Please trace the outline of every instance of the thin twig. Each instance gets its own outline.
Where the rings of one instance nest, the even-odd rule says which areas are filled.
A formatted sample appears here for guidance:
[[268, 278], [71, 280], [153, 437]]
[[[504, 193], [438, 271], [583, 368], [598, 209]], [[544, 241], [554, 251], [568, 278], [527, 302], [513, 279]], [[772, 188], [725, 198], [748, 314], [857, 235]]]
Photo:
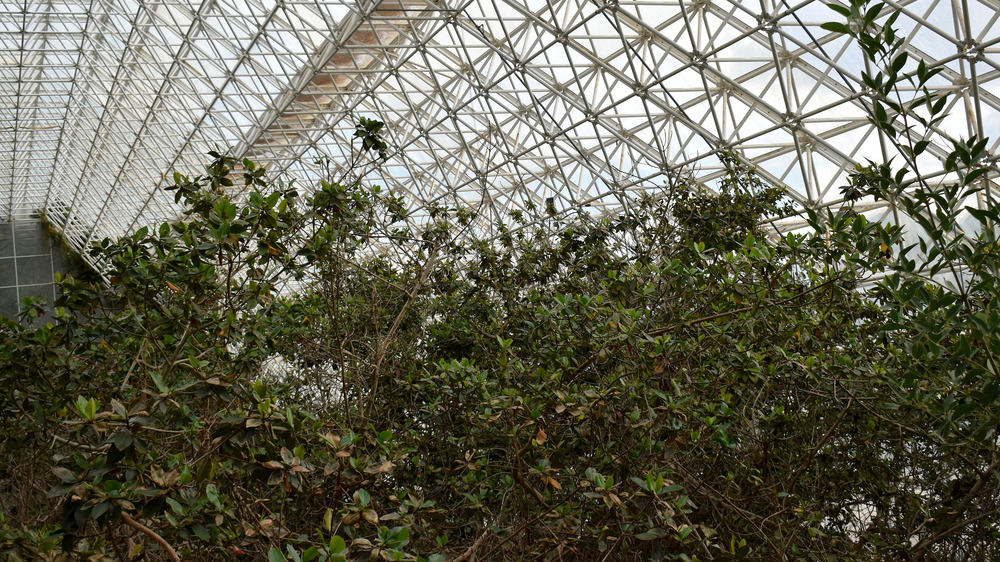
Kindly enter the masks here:
[[332, 286], [334, 333], [337, 343], [341, 383], [341, 399], [344, 405], [345, 418], [349, 427], [353, 426], [351, 418], [351, 411], [348, 396], [348, 381], [346, 371], [345, 352], [343, 338], [340, 329], [340, 319], [339, 315], [340, 299], [341, 268], [338, 263], [335, 272], [335, 276], [330, 282]]
[[[965, 511], [974, 498], [979, 496], [983, 488], [1000, 466], [1000, 459], [997, 459], [983, 472], [978, 480], [973, 486], [960, 503], [953, 511], [955, 514], [953, 517], [957, 518]], [[948, 529], [937, 532], [920, 543], [914, 550], [916, 560], [922, 560], [925, 558], [927, 551], [933, 544], [946, 535], [952, 533], [979, 518], [978, 516], [954, 525]]]
[[471, 562], [474, 562], [475, 558], [475, 553], [482, 542], [489, 533], [487, 528], [480, 536], [464, 553], [452, 562], [463, 562], [467, 560]]
[[375, 359], [371, 381], [369, 388], [369, 398], [357, 426], [363, 429], [374, 406], [380, 374], [380, 368], [388, 347], [403, 319], [425, 283], [437, 259], [439, 247], [435, 246], [432, 250], [417, 282], [408, 295], [407, 300], [396, 317], [378, 351]]
[[811, 450], [807, 458], [795, 473], [787, 489], [788, 494], [792, 494], [797, 481], [801, 475], [808, 467], [815, 456], [832, 435], [842, 421], [847, 412], [851, 407], [855, 398], [852, 395], [846, 406], [841, 412], [831, 427], [819, 442]]
[[187, 340], [188, 340], [192, 333], [192, 329], [194, 326], [194, 322], [190, 321], [186, 327], [180, 339], [174, 352], [165, 366], [162, 376], [165, 381], [167, 376], [174, 368]]
[[53, 435], [53, 440], [83, 450], [94, 452], [102, 452], [110, 448], [110, 444], [99, 446], [94, 446], [83, 444], [69, 440], [57, 435]]
[[[760, 307], [761, 303], [759, 302], [753, 305], [744, 307], [699, 318], [689, 321], [648, 331], [647, 335], [655, 336], [665, 334], [673, 331], [682, 326], [693, 326], [722, 318], [747, 312]], [[812, 293], [842, 278], [846, 275], [846, 270], [836, 276], [825, 281], [803, 292], [773, 303], [775, 306], [781, 306]]]
[[[500, 541], [489, 551], [481, 558], [487, 559], [509, 541], [517, 536], [528, 527], [540, 521], [547, 515], [562, 505], [575, 496], [585, 486], [581, 483], [568, 493], [559, 501], [551, 505], [539, 513], [533, 518], [525, 522], [509, 535]], [[611, 461], [603, 465], [606, 467], [617, 463], [636, 446], [633, 444], [622, 452]]]

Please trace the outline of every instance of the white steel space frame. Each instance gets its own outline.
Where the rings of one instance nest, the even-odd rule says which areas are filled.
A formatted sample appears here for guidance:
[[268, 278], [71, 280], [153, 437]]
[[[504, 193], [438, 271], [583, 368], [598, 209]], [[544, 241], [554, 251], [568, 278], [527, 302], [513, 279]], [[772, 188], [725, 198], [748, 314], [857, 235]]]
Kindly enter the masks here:
[[[179, 210], [165, 189], [175, 171], [196, 176], [215, 146], [255, 160], [307, 187], [329, 172], [317, 160], [343, 164], [350, 155], [352, 134], [360, 116], [383, 120], [390, 145], [390, 158], [366, 177], [409, 198], [417, 221], [428, 203], [476, 208], [485, 228], [511, 211], [551, 199], [559, 210], [581, 208], [596, 214], [619, 211], [638, 192], [660, 188], [679, 173], [710, 183], [721, 172], [714, 152], [735, 150], [802, 207], [821, 208], [842, 204], [839, 188], [857, 163], [894, 157], [896, 148], [869, 123], [869, 95], [860, 84], [865, 61], [849, 38], [822, 30], [820, 24], [842, 18], [822, 2], [698, 0], [157, 0], [0, 0], [0, 220], [15, 220], [44, 212], [79, 250], [92, 241], [177, 217]], [[989, 137], [994, 169], [980, 205], [995, 199], [1000, 108], [1000, 0], [887, 0], [888, 7], [903, 12], [898, 21], [914, 68], [919, 58], [942, 70], [931, 87], [956, 95], [939, 132], [955, 137]], [[940, 164], [930, 157], [920, 168], [929, 179], [941, 176]], [[931, 153], [941, 155], [948, 145], [934, 134]], [[893, 211], [872, 203], [867, 210], [877, 219]]]

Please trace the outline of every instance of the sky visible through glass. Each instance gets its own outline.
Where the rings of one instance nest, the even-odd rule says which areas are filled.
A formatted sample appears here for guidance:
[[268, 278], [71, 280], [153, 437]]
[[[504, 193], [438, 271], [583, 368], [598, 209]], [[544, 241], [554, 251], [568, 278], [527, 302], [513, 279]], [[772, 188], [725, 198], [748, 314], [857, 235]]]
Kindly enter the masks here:
[[[581, 208], [596, 214], [616, 211], [638, 192], [655, 189], [679, 174], [710, 182], [720, 173], [715, 151], [735, 150], [757, 165], [765, 180], [784, 187], [797, 205], [817, 208], [839, 204], [846, 175], [859, 162], [893, 156], [893, 147], [869, 125], [860, 50], [846, 38], [821, 30], [822, 22], [841, 19], [822, 2], [637, 1], [387, 0], [379, 2], [216, 0], [201, 2], [94, 0], [0, 1], [0, 218], [11, 221], [44, 211], [75, 247], [177, 216], [178, 209], [164, 189], [175, 171], [197, 175], [213, 147], [231, 148], [234, 156], [249, 157], [308, 186], [327, 172], [314, 162], [321, 156], [342, 164], [360, 116], [385, 121], [391, 157], [366, 178], [407, 196], [417, 221], [430, 202], [478, 209], [486, 225], [514, 210], [552, 198], [558, 210]], [[1000, 29], [998, 0], [938, 1], [888, 2], [903, 13], [898, 22], [910, 53], [944, 69], [931, 86], [956, 95], [942, 130], [955, 137], [990, 136], [990, 153], [996, 155], [1000, 128]], [[937, 175], [936, 160], [928, 157], [923, 173]], [[941, 138], [932, 137], [932, 152], [947, 149]], [[875, 205], [868, 210], [874, 219], [888, 212]]]

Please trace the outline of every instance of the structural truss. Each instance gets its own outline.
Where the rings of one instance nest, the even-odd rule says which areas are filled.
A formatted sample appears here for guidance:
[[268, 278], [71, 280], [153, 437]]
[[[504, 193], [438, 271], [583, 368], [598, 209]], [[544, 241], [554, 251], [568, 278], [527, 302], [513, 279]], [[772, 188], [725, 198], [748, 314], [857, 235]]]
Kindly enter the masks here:
[[[822, 2], [695, 0], [213, 0], [0, 0], [0, 219], [19, 219], [44, 211], [75, 246], [176, 217], [179, 211], [166, 187], [175, 171], [195, 175], [203, 169], [207, 151], [219, 145], [309, 185], [326, 172], [315, 161], [345, 162], [359, 117], [385, 121], [391, 156], [367, 178], [408, 197], [417, 217], [428, 203], [477, 208], [487, 219], [551, 199], [558, 209], [584, 208], [593, 213], [615, 212], [637, 192], [658, 188], [678, 173], [710, 181], [719, 171], [715, 151], [735, 149], [800, 205], [817, 208], [839, 204], [846, 175], [859, 162], [893, 156], [894, 148], [869, 123], [869, 96], [860, 83], [865, 64], [858, 47], [845, 37], [822, 30], [821, 23], [842, 19]], [[903, 12], [897, 23], [911, 55], [943, 69], [931, 86], [955, 95], [941, 130], [954, 137], [989, 136], [991, 155], [997, 154], [1000, 113], [1000, 0], [886, 0], [888, 7]], [[943, 140], [933, 139], [932, 150], [945, 151]], [[924, 172], [932, 176], [941, 172], [930, 162]]]

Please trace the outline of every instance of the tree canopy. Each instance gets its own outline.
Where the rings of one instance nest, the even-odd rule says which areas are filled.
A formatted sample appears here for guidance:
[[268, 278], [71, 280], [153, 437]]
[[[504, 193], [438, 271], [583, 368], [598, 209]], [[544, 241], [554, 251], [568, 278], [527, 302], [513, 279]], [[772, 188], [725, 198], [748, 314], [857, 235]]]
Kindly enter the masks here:
[[[878, 163], [857, 169], [840, 211], [806, 216], [810, 229], [777, 237], [768, 222], [791, 212], [780, 191], [765, 185], [735, 153], [721, 156], [728, 174], [711, 189], [680, 179], [610, 218], [551, 214], [538, 224], [517, 213], [496, 224], [489, 238], [472, 228], [471, 210], [435, 207], [420, 227], [407, 221], [406, 201], [356, 179], [385, 146], [376, 120], [358, 125], [356, 160], [346, 177], [325, 181], [306, 197], [253, 163], [215, 153], [203, 176], [173, 178], [185, 219], [95, 245], [94, 256], [107, 266], [105, 284], [64, 279], [53, 323], [30, 328], [10, 319], [0, 324], [0, 479], [0, 552], [11, 559], [355, 560], [620, 559], [689, 560], [990, 560], [1000, 558], [1000, 485], [997, 274], [996, 208], [969, 206], [989, 171], [982, 140], [956, 141], [944, 161], [949, 173], [942, 185], [926, 185], [911, 164]], [[916, 158], [929, 146], [915, 134], [942, 113], [935, 98], [923, 100], [925, 109], [893, 100], [901, 80], [923, 83], [934, 73], [921, 62], [907, 75], [891, 25], [874, 29], [868, 3], [857, 2], [831, 30], [852, 34], [881, 71], [868, 78], [882, 93], [872, 117]], [[891, 200], [919, 222], [920, 241], [907, 245], [902, 230], [857, 213], [852, 202], [866, 197]], [[43, 304], [28, 301], [24, 317], [38, 316]], [[966, 216], [978, 226], [965, 233], [957, 225]]]

